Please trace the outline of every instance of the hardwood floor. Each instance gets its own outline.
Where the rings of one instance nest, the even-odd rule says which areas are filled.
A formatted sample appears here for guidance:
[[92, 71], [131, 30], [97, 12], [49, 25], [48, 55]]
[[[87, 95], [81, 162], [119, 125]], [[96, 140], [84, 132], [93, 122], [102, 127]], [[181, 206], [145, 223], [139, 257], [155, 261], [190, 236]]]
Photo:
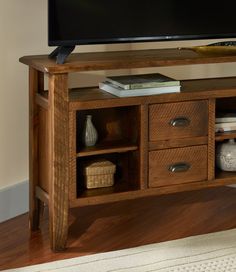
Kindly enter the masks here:
[[[16, 218], [0, 224], [0, 270], [30, 265], [62, 259], [132, 247], [195, 235], [229, 229], [236, 227], [236, 188], [223, 187], [213, 189], [148, 198], [104, 205], [86, 207], [71, 210], [68, 248], [65, 252], [55, 253], [51, 252], [49, 245], [49, 239], [47, 214], [44, 215], [40, 231], [30, 234], [28, 228], [28, 215], [23, 215]], [[75, 215], [79, 216], [75, 220]]]

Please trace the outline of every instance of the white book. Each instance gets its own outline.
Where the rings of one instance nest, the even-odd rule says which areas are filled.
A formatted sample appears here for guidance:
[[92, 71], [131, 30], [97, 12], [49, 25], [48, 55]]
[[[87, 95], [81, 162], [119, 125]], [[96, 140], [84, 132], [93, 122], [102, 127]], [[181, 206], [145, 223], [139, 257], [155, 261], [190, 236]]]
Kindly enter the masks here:
[[217, 117], [216, 115], [216, 121], [215, 119], [216, 123], [217, 123], [236, 122], [236, 113], [221, 113], [220, 115], [219, 113]]
[[232, 126], [232, 128], [230, 125], [229, 127], [217, 128], [215, 128], [215, 132], [218, 133], [228, 132], [232, 131], [236, 131], [236, 126]]
[[145, 88], [162, 87], [173, 86], [180, 85], [180, 81], [166, 76], [159, 73], [153, 73], [151, 74], [145, 74], [131, 75], [115, 76], [111, 76], [106, 78], [106, 81], [113, 84], [113, 85], [121, 87], [123, 89], [129, 90], [132, 89], [141, 89]]
[[223, 128], [236, 127], [236, 122], [225, 122], [223, 123], [217, 123], [215, 124], [215, 128]]
[[153, 95], [169, 93], [179, 93], [180, 91], [180, 86], [171, 86], [163, 87], [147, 88], [143, 88], [128, 90], [126, 90], [120, 87], [116, 86], [109, 82], [103, 82], [99, 83], [99, 88], [116, 96], [121, 97], [143, 96]]

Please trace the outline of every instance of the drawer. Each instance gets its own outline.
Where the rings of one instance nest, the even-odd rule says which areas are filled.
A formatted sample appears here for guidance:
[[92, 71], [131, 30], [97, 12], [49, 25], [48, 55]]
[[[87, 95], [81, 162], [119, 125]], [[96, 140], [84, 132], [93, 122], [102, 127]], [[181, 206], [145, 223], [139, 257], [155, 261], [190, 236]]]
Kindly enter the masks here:
[[202, 145], [200, 146], [195, 146], [180, 148], [169, 149], [149, 152], [149, 187], [155, 187], [166, 186], [191, 182], [207, 180], [207, 145]]
[[173, 139], [191, 137], [206, 136], [208, 133], [208, 100], [202, 100], [200, 101], [182, 102], [176, 103], [156, 104], [149, 106], [149, 141], [153, 141]]

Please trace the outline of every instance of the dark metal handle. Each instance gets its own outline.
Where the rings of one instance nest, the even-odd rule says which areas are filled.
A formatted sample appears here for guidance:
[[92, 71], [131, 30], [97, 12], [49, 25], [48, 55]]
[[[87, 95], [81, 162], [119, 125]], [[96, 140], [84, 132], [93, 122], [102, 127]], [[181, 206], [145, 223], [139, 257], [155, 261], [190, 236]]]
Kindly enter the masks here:
[[177, 163], [169, 166], [169, 168], [168, 168], [170, 172], [175, 172], [173, 173], [181, 172], [185, 172], [189, 170], [191, 166], [189, 163], [181, 162], [179, 163]]
[[170, 125], [174, 127], [186, 127], [190, 125], [190, 120], [186, 117], [178, 117], [174, 119], [173, 118], [170, 122]]

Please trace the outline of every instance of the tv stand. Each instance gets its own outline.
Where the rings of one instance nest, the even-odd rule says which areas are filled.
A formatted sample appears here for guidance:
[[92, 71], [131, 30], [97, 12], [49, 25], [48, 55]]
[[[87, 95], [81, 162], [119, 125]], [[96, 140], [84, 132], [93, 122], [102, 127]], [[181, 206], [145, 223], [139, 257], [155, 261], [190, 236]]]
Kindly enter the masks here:
[[[215, 148], [218, 143], [227, 139], [236, 138], [236, 132], [221, 133], [215, 134], [215, 115], [220, 110], [236, 108], [236, 77], [192, 80], [181, 80], [181, 93], [121, 98], [114, 96], [101, 90], [97, 87], [69, 89], [68, 84], [68, 77], [70, 73], [90, 71], [169, 66], [179, 65], [236, 62], [236, 56], [219, 55], [215, 56], [199, 55], [191, 50], [166, 49], [117, 52], [104, 52], [73, 54], [69, 62], [59, 65], [45, 56], [30, 56], [22, 57], [20, 61], [29, 66], [29, 80], [30, 114], [29, 118], [30, 130], [29, 140], [30, 156], [30, 213], [30, 227], [32, 231], [37, 230], [39, 226], [40, 208], [43, 203], [47, 203], [49, 210], [50, 238], [51, 246], [54, 251], [65, 250], [68, 231], [68, 215], [71, 208], [140, 198], [227, 185], [236, 183], [236, 173], [220, 171], [215, 167]], [[84, 186], [83, 164], [98, 158], [105, 158], [113, 162], [117, 167], [114, 186], [108, 188], [88, 189]], [[89, 148], [84, 147], [82, 143], [82, 130], [87, 113], [92, 115], [94, 124], [98, 131], [99, 140], [95, 147]], [[179, 117], [189, 120], [181, 126], [172, 125]], [[48, 78], [48, 89], [44, 85], [45, 74]]]
[[56, 63], [59, 64], [64, 64], [65, 61], [68, 56], [72, 53], [75, 48], [75, 46], [60, 46], [56, 48], [49, 56], [49, 58], [56, 58]]

